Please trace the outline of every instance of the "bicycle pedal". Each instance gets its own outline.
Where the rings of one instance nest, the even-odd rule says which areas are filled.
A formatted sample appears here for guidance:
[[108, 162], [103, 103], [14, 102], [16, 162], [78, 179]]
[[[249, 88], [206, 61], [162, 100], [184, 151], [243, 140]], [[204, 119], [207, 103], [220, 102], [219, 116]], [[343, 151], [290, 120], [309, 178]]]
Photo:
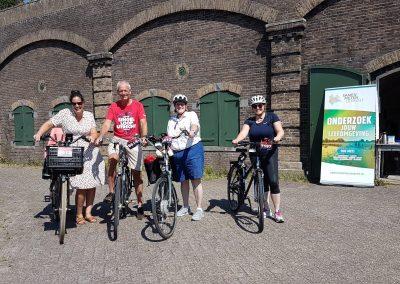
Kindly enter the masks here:
[[45, 195], [44, 198], [44, 202], [50, 202], [51, 200], [51, 199], [50, 195]]

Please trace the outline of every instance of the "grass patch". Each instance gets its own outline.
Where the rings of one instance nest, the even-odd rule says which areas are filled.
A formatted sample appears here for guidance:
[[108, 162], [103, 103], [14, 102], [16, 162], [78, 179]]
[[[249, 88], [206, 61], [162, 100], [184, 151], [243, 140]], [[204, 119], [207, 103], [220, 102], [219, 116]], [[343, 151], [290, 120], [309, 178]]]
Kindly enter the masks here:
[[204, 175], [203, 179], [206, 180], [213, 180], [222, 178], [226, 178], [228, 172], [225, 168], [225, 170], [215, 170], [212, 166], [208, 165], [207, 165], [204, 170]]
[[29, 158], [24, 162], [16, 162], [6, 158], [2, 157], [0, 157], [0, 165], [5, 166], [10, 166], [29, 167], [42, 167], [43, 165], [43, 161], [29, 159]]
[[382, 179], [375, 179], [374, 183], [376, 187], [377, 186], [385, 186], [390, 184], [390, 183]]
[[281, 170], [279, 173], [279, 177], [280, 181], [292, 182], [309, 183], [308, 179], [307, 178], [304, 174], [304, 173], [299, 171], [295, 171]]

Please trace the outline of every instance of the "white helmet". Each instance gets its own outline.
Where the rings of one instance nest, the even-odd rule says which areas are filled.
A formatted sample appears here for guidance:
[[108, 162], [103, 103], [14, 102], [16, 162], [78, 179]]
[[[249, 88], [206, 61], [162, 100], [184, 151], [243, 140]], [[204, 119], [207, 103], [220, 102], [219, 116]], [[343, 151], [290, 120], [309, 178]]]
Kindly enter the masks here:
[[173, 99], [173, 104], [175, 104], [179, 102], [183, 102], [183, 103], [187, 104], [188, 101], [186, 96], [181, 94], [178, 94], [174, 96]]
[[262, 103], [260, 104], [265, 104], [266, 102], [266, 100], [264, 96], [260, 95], [256, 95], [256, 96], [251, 97], [250, 101], [251, 105], [257, 104]]

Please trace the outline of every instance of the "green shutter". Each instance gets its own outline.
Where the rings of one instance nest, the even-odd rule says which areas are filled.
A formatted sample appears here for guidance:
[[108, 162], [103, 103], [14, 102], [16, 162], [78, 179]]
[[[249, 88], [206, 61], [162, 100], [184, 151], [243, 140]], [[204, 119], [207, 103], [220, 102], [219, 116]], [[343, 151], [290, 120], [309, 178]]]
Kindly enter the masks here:
[[153, 133], [158, 136], [162, 133], [166, 133], [167, 131], [167, 126], [170, 115], [170, 105], [169, 101], [163, 98], [159, 97], [153, 97], [153, 108], [154, 112], [153, 119], [154, 117], [153, 126]]
[[315, 181], [319, 181], [320, 177], [321, 155], [323, 125], [324, 105], [324, 93], [326, 88], [350, 86], [360, 85], [363, 84], [363, 77], [362, 75], [352, 71], [330, 67], [316, 67], [310, 69], [309, 79], [310, 89], [310, 159], [311, 163], [310, 172], [310, 178]]
[[232, 146], [232, 141], [237, 135], [239, 131], [239, 96], [226, 92], [220, 92], [218, 95], [219, 122], [219, 145], [222, 146], [228, 146], [226, 147]]
[[33, 137], [34, 133], [34, 114], [32, 109], [26, 106], [21, 106], [16, 108], [13, 112], [15, 137], [14, 141], [15, 145], [20, 146], [30, 146], [34, 145]]
[[165, 133], [167, 130], [167, 126], [170, 115], [170, 105], [169, 101], [163, 98], [155, 96], [156, 97], [151, 97], [141, 100], [142, 105], [143, 104], [146, 114], [148, 129], [148, 134], [153, 135], [159, 136], [161, 133]]
[[218, 139], [218, 105], [217, 101], [218, 97], [215, 92], [204, 96], [200, 99], [200, 115], [201, 137], [204, 145], [209, 146], [217, 146], [219, 142]]
[[232, 146], [231, 141], [237, 136], [239, 129], [239, 96], [228, 92], [213, 92], [201, 98], [200, 105], [200, 113], [201, 135], [204, 145], [211, 146]]
[[63, 102], [65, 103], [61, 103], [55, 106], [52, 112], [52, 115], [55, 115], [56, 114], [63, 109], [68, 108], [72, 107], [71, 106], [71, 104], [69, 103]]
[[152, 102], [152, 97], [151, 97], [141, 100], [142, 105], [143, 104], [146, 115], [147, 124], [148, 128], [148, 133], [150, 134], [154, 134], [153, 127], [153, 119]]

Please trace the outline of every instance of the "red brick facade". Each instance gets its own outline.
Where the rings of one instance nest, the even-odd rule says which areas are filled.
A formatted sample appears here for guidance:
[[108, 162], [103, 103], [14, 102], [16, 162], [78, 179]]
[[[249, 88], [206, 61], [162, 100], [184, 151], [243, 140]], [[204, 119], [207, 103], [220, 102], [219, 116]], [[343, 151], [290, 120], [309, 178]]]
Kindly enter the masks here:
[[[266, 95], [269, 106], [281, 117], [286, 133], [280, 152], [280, 165], [281, 169], [306, 170], [308, 166], [309, 148], [308, 72], [310, 67], [318, 65], [333, 65], [354, 69], [369, 76], [373, 80], [379, 74], [400, 64], [400, 53], [398, 15], [400, 11], [400, 2], [391, 0], [376, 1], [346, 0], [308, 0], [304, 1], [284, 0], [147, 0], [88, 1], [78, 0], [41, 0], [25, 6], [0, 11], [0, 106], [1, 110], [0, 131], [0, 156], [17, 161], [38, 160], [43, 152], [41, 146], [17, 147], [13, 145], [14, 128], [11, 110], [17, 101], [28, 102], [35, 112], [35, 130], [47, 119], [54, 104], [67, 96], [71, 89], [81, 89], [87, 100], [86, 109], [94, 111], [98, 124], [102, 123], [108, 104], [114, 99], [115, 83], [121, 79], [131, 81], [134, 93], [144, 97], [158, 94], [167, 99], [177, 92], [187, 94], [195, 110], [201, 96], [216, 90], [227, 90], [241, 96], [240, 123], [251, 113], [245, 102], [251, 95]], [[231, 149], [211, 147], [207, 149], [207, 163], [222, 169], [234, 154]], [[189, 72], [183, 77], [178, 76], [177, 68], [183, 64]], [[39, 91], [37, 85], [43, 81], [47, 89]]]

